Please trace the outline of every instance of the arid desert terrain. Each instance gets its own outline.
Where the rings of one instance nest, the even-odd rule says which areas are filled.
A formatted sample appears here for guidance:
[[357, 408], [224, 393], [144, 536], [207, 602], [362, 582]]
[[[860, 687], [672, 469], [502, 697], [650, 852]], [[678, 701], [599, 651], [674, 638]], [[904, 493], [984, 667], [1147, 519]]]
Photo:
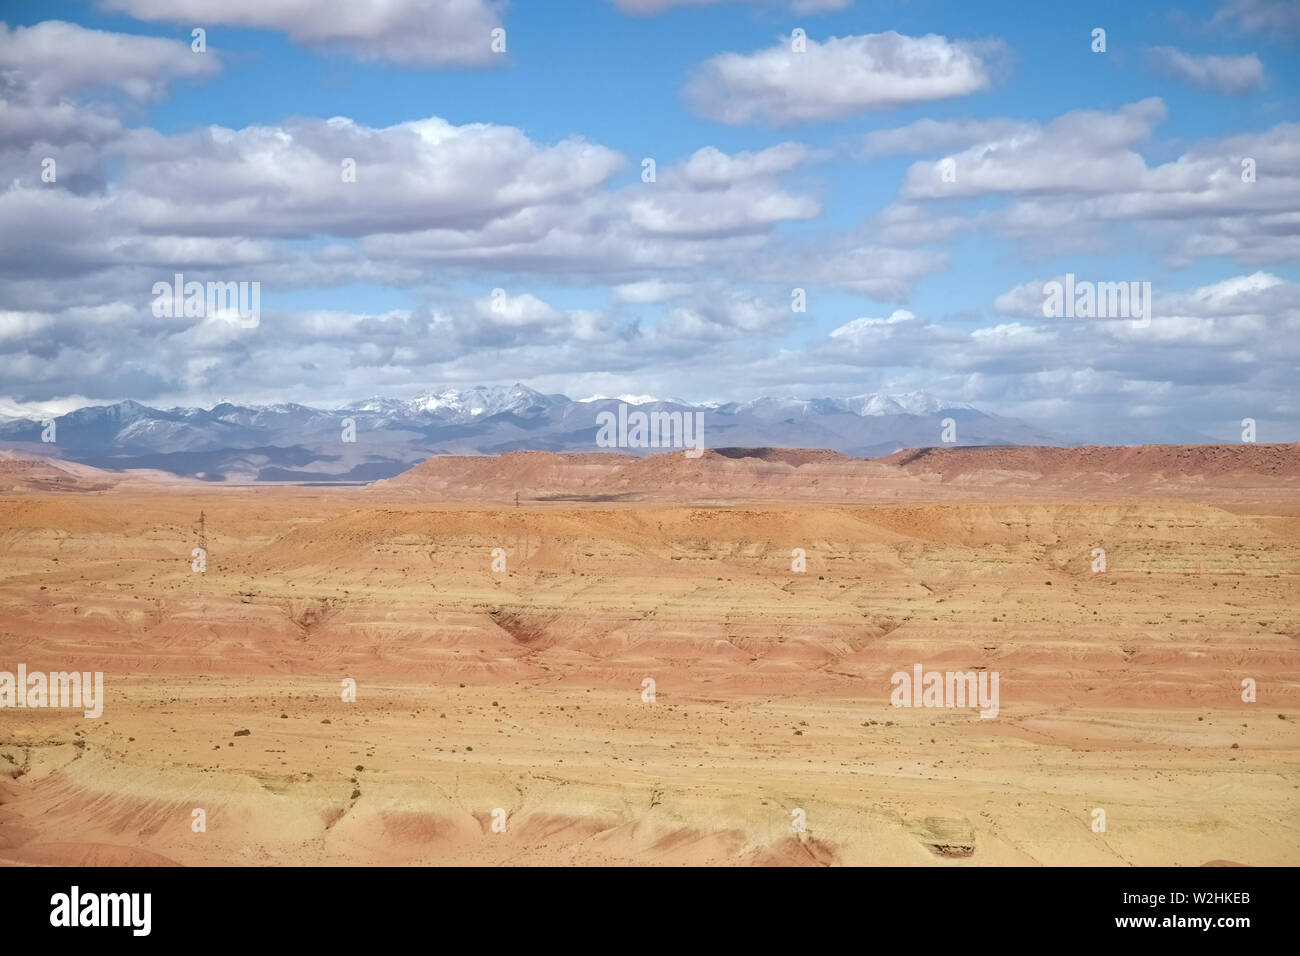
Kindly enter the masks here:
[[[219, 486], [142, 473], [118, 474], [11, 455], [0, 460], [0, 670], [104, 672], [103, 716], [68, 708], [0, 709], [0, 864], [471, 864], [1300, 865], [1300, 445], [924, 449], [866, 461], [824, 452], [749, 450], [651, 456], [519, 454], [488, 458], [435, 458], [397, 478], [363, 487]], [[891, 675], [914, 669], [999, 674], [998, 716], [970, 707], [891, 707]]]

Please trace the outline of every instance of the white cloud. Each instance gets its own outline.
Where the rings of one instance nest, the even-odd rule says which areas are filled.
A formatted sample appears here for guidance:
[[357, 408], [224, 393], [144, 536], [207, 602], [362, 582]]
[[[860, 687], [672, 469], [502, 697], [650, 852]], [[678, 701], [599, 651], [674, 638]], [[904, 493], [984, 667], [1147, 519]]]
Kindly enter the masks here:
[[742, 152], [729, 155], [711, 146], [698, 149], [681, 167], [681, 172], [687, 182], [696, 187], [712, 187], [728, 185], [744, 180], [765, 176], [771, 176], [791, 170], [804, 163], [811, 155], [806, 146], [787, 142], [756, 152]]
[[895, 310], [888, 318], [881, 318], [861, 317], [838, 327], [829, 333], [831, 338], [844, 337], [851, 338], [858, 337], [868, 330], [917, 321], [917, 317], [908, 310]]
[[[1212, 320], [1244, 319], [1255, 320], [1263, 317], [1300, 316], [1300, 284], [1263, 271], [1234, 276], [1184, 292], [1167, 290], [1160, 280], [1153, 281], [1153, 319], [1173, 317], [1201, 317]], [[1049, 282], [1064, 283], [1065, 275], [1060, 274], [1047, 278], [1028, 281], [994, 298], [994, 308], [999, 314], [1050, 322], [1059, 320], [1043, 320], [1044, 286]], [[1117, 281], [1142, 281], [1140, 276], [1100, 275], [1090, 270], [1080, 270], [1076, 275], [1076, 281], [1104, 282]]]
[[1277, 34], [1288, 36], [1300, 35], [1300, 4], [1292, 0], [1229, 0], [1218, 9], [1211, 21], [1212, 26], [1231, 24], [1243, 32], [1253, 34]]
[[196, 54], [182, 41], [88, 29], [72, 23], [54, 20], [12, 28], [0, 21], [0, 91], [5, 98], [50, 107], [69, 94], [105, 88], [116, 89], [139, 101], [162, 98], [176, 79], [198, 80], [214, 76], [221, 68], [217, 54]]
[[628, 204], [629, 219], [635, 226], [651, 234], [678, 236], [716, 236], [753, 231], [755, 227], [787, 220], [810, 219], [820, 214], [821, 206], [811, 198], [791, 195], [778, 190], [746, 184], [720, 192], [693, 192], [645, 191]]
[[652, 336], [655, 340], [681, 341], [698, 340], [720, 340], [778, 331], [792, 321], [788, 295], [761, 296], [743, 293], [715, 284], [694, 291], [687, 303], [674, 307], [654, 329]]
[[1256, 54], [1236, 56], [1194, 55], [1172, 47], [1154, 47], [1147, 51], [1147, 61], [1152, 68], [1196, 87], [1230, 95], [1243, 95], [1266, 86], [1264, 66]]
[[994, 310], [1004, 315], [1027, 317], [1042, 317], [1045, 298], [1043, 289], [1048, 281], [1064, 281], [1062, 275], [1049, 280], [1036, 280], [1021, 284], [996, 297], [994, 301]]
[[684, 91], [696, 110], [704, 116], [734, 125], [756, 122], [778, 124], [835, 119], [861, 112], [896, 108], [908, 105], [966, 95], [989, 88], [991, 74], [983, 58], [986, 49], [933, 34], [915, 37], [892, 32], [831, 38], [820, 43], [808, 37], [805, 52], [795, 52], [788, 36], [769, 48], [750, 54], [724, 53], [711, 58], [694, 71]]
[[999, 119], [942, 121], [923, 119], [903, 127], [875, 131], [867, 135], [864, 141], [864, 152], [872, 157], [900, 154], [920, 153], [957, 146], [967, 146], [976, 142], [1004, 140], [1026, 131], [1030, 125], [1020, 120]]
[[[133, 133], [118, 150], [128, 160], [122, 179], [124, 189], [142, 198], [136, 213], [150, 229], [189, 232], [195, 222], [220, 232], [304, 236], [323, 232], [340, 235], [436, 228], [472, 228], [516, 210], [588, 195], [627, 162], [619, 153], [574, 137], [549, 146], [536, 143], [515, 127], [476, 123], [457, 126], [435, 116], [377, 129], [340, 117], [328, 120], [296, 119], [280, 125], [229, 129], [215, 126], [170, 137], [148, 130]], [[342, 158], [356, 161], [356, 182], [342, 180]]]
[[891, 302], [905, 301], [913, 284], [917, 279], [946, 270], [950, 262], [949, 253], [922, 249], [909, 249], [881, 244], [878, 236], [855, 232], [835, 239], [819, 241], [815, 246], [790, 249], [782, 258], [789, 277], [794, 284], [821, 284]]
[[632, 304], [651, 304], [671, 300], [689, 289], [690, 285], [683, 283], [671, 283], [655, 279], [616, 285], [613, 290], [616, 301]]
[[1164, 103], [1159, 98], [1149, 98], [1108, 113], [1090, 110], [1071, 111], [1045, 125], [1026, 124], [992, 140], [981, 141], [952, 157], [955, 163], [955, 181], [945, 181], [939, 162], [919, 162], [910, 167], [900, 193], [907, 199], [981, 195], [986, 193], [1088, 191], [1108, 192], [1139, 185], [1147, 169], [1144, 159], [1131, 147], [1149, 137], [1155, 126], [1167, 115]]
[[340, 47], [363, 59], [384, 60], [405, 65], [429, 67], [494, 65], [503, 61], [504, 57], [491, 51], [491, 31], [500, 25], [499, 4], [486, 0], [385, 0], [381, 2], [358, 2], [351, 0], [99, 0], [104, 8], [129, 14], [137, 19], [203, 27], [209, 31], [209, 45], [219, 49], [220, 41], [212, 27], [224, 25], [284, 31], [294, 42], [316, 48]]
[[[954, 177], [945, 177], [941, 161], [916, 162], [909, 168], [900, 191], [906, 213], [891, 213], [900, 219], [897, 229], [880, 233], [895, 241], [960, 232], [953, 216], [937, 216], [923, 204], [1001, 194], [1010, 198], [1006, 205], [984, 208], [968, 217], [967, 226], [1026, 241], [1026, 251], [1040, 257], [1087, 251], [1103, 252], [1114, 243], [1106, 229], [1120, 223], [1141, 223], [1147, 248], [1161, 250], [1169, 264], [1179, 267], [1201, 258], [1224, 257], [1249, 266], [1295, 261], [1300, 254], [1300, 123], [1280, 123], [1269, 129], [1195, 143], [1172, 161], [1151, 166], [1139, 150], [1166, 114], [1164, 102], [1154, 97], [1109, 112], [1082, 110], [1066, 113], [1045, 125], [1029, 124], [1006, 136], [979, 142], [952, 156]], [[1256, 181], [1243, 180], [1243, 164], [1257, 168]]]
[[[0, 30], [0, 275], [0, 376], [8, 405], [72, 395], [108, 398], [225, 393], [233, 397], [394, 394], [435, 381], [493, 381], [505, 376], [582, 392], [728, 393], [748, 398], [771, 385], [810, 393], [861, 392], [871, 374], [999, 410], [1090, 422], [1141, 414], [1166, 422], [1212, 419], [1230, 405], [1292, 415], [1300, 338], [1300, 289], [1285, 270], [1300, 260], [1300, 124], [1291, 123], [1169, 148], [1153, 141], [1166, 107], [1156, 98], [1115, 109], [1079, 110], [1042, 123], [1013, 118], [927, 119], [841, 143], [873, 157], [911, 153], [930, 161], [956, 149], [957, 182], [941, 183], [931, 162], [911, 165], [893, 202], [885, 180], [858, 222], [859, 184], [807, 172], [824, 153], [792, 141], [730, 153], [706, 144], [647, 183], [615, 181], [628, 157], [578, 136], [542, 141], [513, 126], [426, 118], [373, 127], [349, 118], [293, 118], [233, 129], [213, 125], [170, 134], [137, 125], [141, 103], [217, 71], [221, 31], [209, 28], [210, 54], [192, 54], [185, 42], [104, 33], [59, 23]], [[788, 71], [768, 77], [739, 72], [717, 104], [750, 121], [795, 122], [969, 92], [991, 82], [984, 52], [943, 39], [875, 35], [892, 57], [853, 44], [865, 37], [810, 43], [807, 55], [740, 57]], [[1027, 258], [1086, 248], [1109, 254], [1137, 247], [1176, 266], [1213, 256], [1251, 264], [1226, 279], [1215, 262], [1187, 277], [1157, 270], [1153, 324], [1043, 321], [1041, 281], [998, 296], [990, 322], [958, 286], [933, 288], [967, 235], [1020, 240]], [[155, 319], [148, 308], [151, 283], [179, 271], [195, 279], [261, 280], [266, 292], [260, 329], [217, 320]], [[352, 20], [299, 25], [298, 41], [392, 59], [414, 54], [376, 23], [416, 6], [396, 1], [380, 11], [358, 6]], [[410, 300], [403, 307], [367, 312], [334, 305], [332, 287], [364, 283]], [[906, 305], [918, 284], [954, 318], [850, 305], [830, 290]], [[331, 308], [282, 309], [284, 292], [318, 294]], [[568, 286], [608, 306], [570, 309], [557, 289]], [[282, 15], [236, 2], [229, 17], [268, 21]], [[58, 184], [39, 183], [39, 159], [58, 153]], [[791, 314], [790, 289], [808, 290], [809, 315]], [[357, 159], [357, 183], [341, 181], [340, 158]], [[1241, 181], [1242, 158], [1258, 163], [1258, 182]], [[803, 225], [828, 210], [846, 227]], [[488, 289], [506, 288], [506, 310], [492, 310]], [[1102, 276], [1075, 267], [1080, 278], [1143, 280], [1147, 275]]]

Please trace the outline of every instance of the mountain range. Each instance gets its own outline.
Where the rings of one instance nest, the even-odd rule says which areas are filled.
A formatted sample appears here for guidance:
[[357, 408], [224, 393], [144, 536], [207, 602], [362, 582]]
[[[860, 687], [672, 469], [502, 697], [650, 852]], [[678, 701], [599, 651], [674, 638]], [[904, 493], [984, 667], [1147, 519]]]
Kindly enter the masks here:
[[[766, 447], [825, 448], [855, 457], [885, 456], [906, 447], [940, 445], [943, 418], [953, 419], [957, 445], [1061, 445], [1069, 442], [1023, 422], [985, 413], [965, 403], [945, 401], [922, 392], [805, 399], [763, 397], [747, 402], [696, 404], [647, 396], [597, 397], [578, 400], [517, 385], [436, 390], [410, 399], [371, 398], [328, 410], [291, 403], [257, 406], [220, 403], [210, 409], [187, 407], [158, 409], [133, 401], [84, 407], [55, 418], [54, 443], [41, 442], [43, 423], [29, 418], [0, 421], [0, 446], [113, 470], [145, 468], [216, 481], [357, 482], [388, 478], [433, 455], [496, 454], [513, 451], [597, 451], [598, 414], [626, 403], [635, 412], [702, 412], [706, 447]], [[611, 449], [644, 455], [661, 449]], [[356, 441], [343, 440], [350, 420]]]

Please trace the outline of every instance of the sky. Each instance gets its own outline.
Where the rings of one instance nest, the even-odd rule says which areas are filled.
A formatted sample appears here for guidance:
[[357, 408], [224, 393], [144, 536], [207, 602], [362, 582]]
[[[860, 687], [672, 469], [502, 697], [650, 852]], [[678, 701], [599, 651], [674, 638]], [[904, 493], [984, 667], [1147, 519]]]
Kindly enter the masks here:
[[[521, 383], [574, 397], [633, 394], [711, 401], [922, 391], [1084, 440], [1167, 442], [1183, 429], [1235, 442], [1250, 417], [1261, 441], [1300, 441], [1300, 3], [1268, 0], [1075, 4], [917, 0], [577, 0], [561, 3], [478, 0], [114, 0], [0, 3], [0, 415], [35, 416], [127, 399], [157, 406], [295, 402], [329, 407], [376, 395], [401, 399], [444, 387]], [[1066, 278], [1150, 291], [1147, 322], [1116, 314], [1045, 316], [1045, 285]], [[183, 281], [259, 283], [256, 325], [225, 309], [161, 314], [155, 284]]]

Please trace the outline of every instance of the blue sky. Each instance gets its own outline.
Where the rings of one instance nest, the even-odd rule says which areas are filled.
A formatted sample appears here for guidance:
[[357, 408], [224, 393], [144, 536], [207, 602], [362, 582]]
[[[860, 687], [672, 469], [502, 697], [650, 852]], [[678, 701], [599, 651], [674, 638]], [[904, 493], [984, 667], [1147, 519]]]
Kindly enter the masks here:
[[[6, 183], [0, 213], [10, 239], [0, 250], [0, 414], [131, 398], [155, 404], [207, 404], [220, 397], [329, 403], [379, 394], [407, 396], [439, 386], [520, 382], [569, 394], [670, 394], [694, 400], [921, 390], [1077, 434], [1159, 441], [1185, 427], [1226, 439], [1244, 414], [1261, 420], [1262, 441], [1300, 439], [1294, 382], [1300, 345], [1300, 132], [1300, 5], [1252, 0], [1174, 4], [780, 0], [726, 3], [620, 0], [565, 3], [399, 0], [374, 17], [332, 0], [309, 22], [294, 2], [107, 0], [102, 3], [4, 3], [0, 68], [14, 129], [0, 141]], [[1151, 281], [1155, 319], [1144, 333], [1112, 320], [1066, 326], [1042, 316], [1034, 287], [1068, 272], [1098, 281]], [[157, 321], [147, 291], [176, 270], [202, 281], [261, 281], [263, 322], [241, 331], [223, 316]], [[328, 171], [347, 147], [369, 142], [353, 193], [336, 193]], [[954, 156], [957, 189], [935, 190], [927, 171]], [[705, 184], [689, 175], [719, 156], [738, 158]], [[1262, 163], [1255, 184], [1240, 183], [1240, 156]], [[487, 51], [490, 26], [506, 29], [507, 54]], [[58, 159], [61, 182], [42, 182], [40, 160]], [[791, 288], [807, 290], [808, 312], [790, 313]], [[450, 125], [417, 135], [404, 125], [433, 118]], [[191, 27], [206, 29], [207, 53], [190, 51]], [[811, 48], [793, 58], [790, 35], [803, 28]], [[494, 287], [512, 302], [504, 315], [487, 306]], [[772, 64], [807, 74], [783, 88]], [[642, 158], [656, 159], [657, 182], [641, 182]], [[451, 135], [464, 151], [453, 165], [442, 158]], [[1090, 49], [1096, 27], [1106, 30], [1105, 53]]]

